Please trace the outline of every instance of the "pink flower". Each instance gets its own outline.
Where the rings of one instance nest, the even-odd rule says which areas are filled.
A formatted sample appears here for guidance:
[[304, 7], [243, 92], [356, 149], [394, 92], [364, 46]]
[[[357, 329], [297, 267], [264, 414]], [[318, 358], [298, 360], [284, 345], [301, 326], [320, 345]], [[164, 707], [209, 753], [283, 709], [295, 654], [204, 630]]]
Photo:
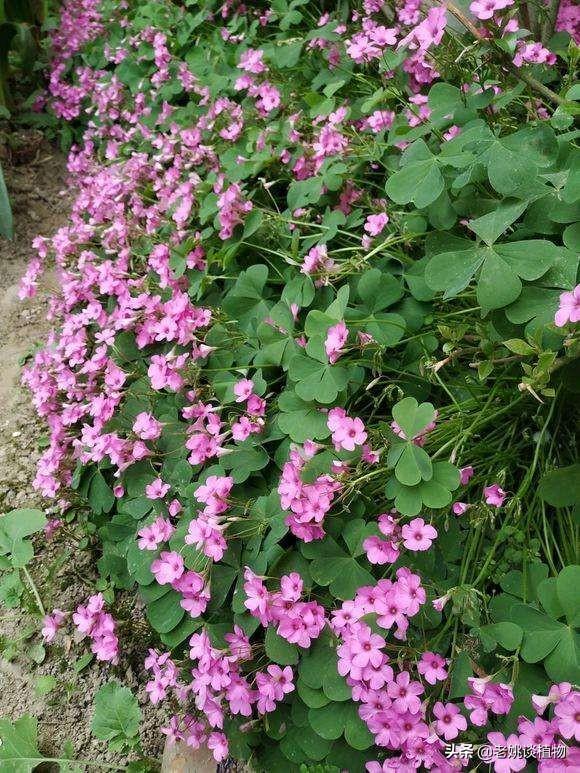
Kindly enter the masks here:
[[238, 63], [238, 68], [253, 74], [259, 74], [266, 71], [268, 69], [263, 60], [263, 51], [250, 48], [241, 54], [239, 65]]
[[444, 704], [440, 702], [436, 702], [433, 708], [433, 713], [437, 720], [435, 724], [436, 728], [438, 734], [443, 736], [446, 741], [452, 740], [458, 736], [460, 732], [467, 729], [467, 720], [461, 715], [460, 710], [455, 704], [451, 703]]
[[474, 467], [468, 466], [460, 469], [460, 485], [467, 485], [474, 473]]
[[447, 662], [444, 658], [437, 654], [432, 652], [426, 651], [422, 655], [417, 667], [420, 674], [424, 676], [425, 680], [431, 685], [435, 685], [437, 681], [444, 681], [447, 677], [447, 672], [445, 668]]
[[546, 745], [550, 746], [555, 742], [556, 726], [556, 722], [549, 722], [539, 717], [534, 718], [534, 721], [530, 720], [525, 717], [518, 718], [518, 730], [520, 734], [519, 741], [524, 746]]
[[270, 595], [264, 584], [262, 579], [253, 573], [247, 566], [244, 572], [244, 590], [247, 596], [244, 605], [253, 615], [267, 621], [267, 612], [270, 601]]
[[358, 418], [349, 418], [343, 408], [332, 408], [328, 414], [327, 425], [332, 433], [332, 440], [337, 450], [343, 449], [349, 451], [354, 451], [355, 447], [363, 445], [367, 439], [367, 435], [362, 420]]
[[555, 315], [554, 323], [558, 327], [564, 327], [568, 322], [575, 323], [580, 321], [580, 285], [577, 285], [573, 291], [561, 293], [559, 301], [559, 307]]
[[443, 139], [446, 141], [450, 141], [461, 133], [461, 128], [456, 125], [452, 125], [447, 131], [443, 133]]
[[531, 699], [532, 705], [537, 714], [542, 715], [547, 707], [551, 704], [556, 703], [563, 698], [564, 698], [571, 692], [571, 684], [567, 682], [561, 682], [563, 683], [551, 685], [548, 696], [542, 696], [533, 694]]
[[452, 506], [453, 513], [457, 516], [461, 516], [469, 509], [469, 505], [463, 502], [455, 502]]
[[547, 64], [552, 65], [556, 63], [556, 56], [538, 42], [526, 43], [519, 39], [513, 61], [516, 67], [521, 67], [524, 63], [541, 64]]
[[490, 486], [484, 487], [483, 491], [486, 503], [497, 508], [501, 507], [507, 495], [505, 491], [497, 484], [493, 484]]
[[443, 596], [438, 598], [437, 598], [432, 601], [432, 605], [435, 610], [441, 613], [449, 600], [451, 595], [447, 594]]
[[378, 565], [391, 564], [396, 562], [399, 557], [399, 549], [395, 542], [387, 540], [383, 540], [379, 537], [374, 535], [367, 538], [363, 541], [363, 547], [370, 563]]
[[152, 414], [146, 412], [142, 412], [137, 415], [133, 426], [133, 430], [138, 437], [143, 440], [153, 440], [160, 437], [162, 430], [162, 424], [153, 417]]
[[423, 687], [418, 681], [411, 681], [410, 674], [406, 671], [402, 671], [397, 676], [395, 682], [390, 682], [387, 686], [387, 692], [393, 701], [393, 707], [397, 712], [402, 713], [408, 711], [412, 714], [416, 714], [420, 710], [421, 702], [418, 696], [425, 692]]
[[406, 548], [413, 551], [425, 551], [430, 548], [433, 540], [437, 538], [438, 534], [435, 528], [428, 524], [426, 524], [422, 518], [415, 518], [410, 523], [403, 526], [402, 530], [403, 543]]
[[508, 747], [513, 747], [516, 749], [521, 746], [517, 735], [513, 734], [506, 737], [500, 732], [492, 732], [487, 734], [487, 738], [492, 748], [493, 752], [492, 756], [485, 761], [493, 764], [495, 773], [510, 773], [510, 771], [518, 771], [523, 769], [527, 766], [527, 761], [524, 757], [512, 756], [511, 757], [502, 751]]
[[574, 691], [557, 703], [554, 709], [555, 719], [560, 735], [566, 739], [570, 739], [574, 738], [575, 741], [580, 743], [580, 692]]
[[43, 639], [47, 644], [53, 641], [59, 628], [61, 627], [66, 617], [66, 613], [58, 609], [54, 609], [51, 613], [45, 616], [43, 620], [43, 625], [41, 632]]
[[151, 565], [151, 571], [155, 576], [155, 578], [160, 585], [172, 583], [176, 580], [180, 578], [184, 571], [184, 562], [182, 557], [179, 553], [172, 551], [163, 551], [158, 559], [154, 560]]
[[483, 20], [491, 19], [498, 10], [501, 10], [513, 4], [514, 0], [476, 0], [470, 4], [470, 10], [478, 19]]
[[328, 329], [325, 344], [325, 351], [330, 363], [333, 364], [337, 361], [343, 352], [342, 346], [343, 347], [347, 340], [349, 332], [344, 321], [341, 321]]
[[266, 401], [262, 398], [255, 394], [253, 394], [248, 398], [246, 407], [249, 414], [254, 417], [260, 417], [264, 416], [266, 409]]
[[443, 5], [429, 9], [425, 19], [411, 30], [409, 34], [398, 43], [397, 49], [408, 46], [412, 49], [418, 48], [421, 51], [426, 51], [430, 46], [439, 44], [442, 39], [446, 25], [446, 9]]
[[156, 550], [161, 543], [169, 540], [174, 531], [174, 529], [170, 522], [160, 516], [151, 524], [144, 527], [138, 531], [139, 540], [138, 541], [138, 547], [142, 550]]
[[227, 758], [229, 754], [229, 748], [226, 736], [220, 732], [213, 732], [208, 735], [207, 744], [208, 748], [212, 751], [214, 759], [218, 763]]
[[152, 483], [148, 484], [145, 488], [145, 494], [148, 499], [154, 500], [163, 498], [166, 495], [170, 488], [170, 484], [164, 483], [161, 478], [156, 478]]
[[234, 393], [236, 397], [236, 402], [240, 403], [245, 401], [249, 398], [252, 393], [254, 389], [254, 382], [249, 379], [242, 379], [235, 384], [233, 388]]
[[364, 227], [364, 230], [371, 236], [376, 236], [381, 233], [384, 228], [389, 221], [389, 218], [387, 214], [383, 212], [383, 213], [374, 214], [367, 217]]
[[350, 643], [350, 651], [353, 665], [358, 668], [364, 668], [369, 665], [376, 667], [380, 665], [384, 657], [381, 648], [385, 646], [385, 641], [381, 636], [372, 633], [371, 629], [365, 626], [359, 630], [357, 636], [353, 637]]

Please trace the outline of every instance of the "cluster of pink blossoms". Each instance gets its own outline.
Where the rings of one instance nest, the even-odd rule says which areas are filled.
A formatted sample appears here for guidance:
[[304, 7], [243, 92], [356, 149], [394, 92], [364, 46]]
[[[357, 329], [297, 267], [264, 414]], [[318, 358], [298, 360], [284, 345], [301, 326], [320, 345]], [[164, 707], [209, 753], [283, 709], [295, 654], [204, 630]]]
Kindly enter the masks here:
[[72, 616], [73, 621], [80, 634], [91, 637], [92, 643], [91, 648], [98, 660], [110, 662], [114, 664], [118, 663], [119, 649], [119, 642], [116, 632], [116, 624], [111, 614], [105, 611], [105, 601], [102, 594], [98, 593], [89, 598], [86, 606], [80, 605]]
[[211, 597], [209, 587], [203, 576], [196, 572], [190, 570], [186, 570], [182, 556], [174, 551], [162, 551], [159, 557], [152, 562], [151, 571], [160, 585], [169, 584], [176, 591], [181, 594], [180, 606], [189, 613], [192, 618], [197, 618], [204, 612]]
[[[149, 27], [104, 52], [109, 63], [118, 64], [130, 54], [146, 59], [151, 50], [155, 69], [146, 91], [133, 94], [109, 71], [78, 67], [74, 86], [67, 75], [69, 60], [104, 28], [96, 0], [68, 0], [53, 38], [55, 55], [48, 85], [55, 114], [75, 119], [86, 104], [91, 119], [82, 147], [73, 149], [68, 162], [79, 191], [69, 224], [49, 240], [36, 239], [37, 256], [23, 282], [23, 295], [33, 295], [46, 258], [54, 254], [63, 293], [52, 302], [51, 316], [62, 323], [25, 374], [39, 412], [50, 424], [50, 445], [40, 463], [35, 486], [51, 497], [70, 484], [75, 463], [111, 462], [117, 481], [115, 496], [124, 497], [123, 474], [134, 464], [149, 457], [157, 475], [145, 488], [145, 496], [161, 505], [172, 487], [161, 478], [157, 447], [164, 425], [149, 411], [140, 412], [129, 431], [109, 431], [108, 425], [121, 411], [134, 370], [119, 353], [132, 338], [142, 355], [152, 392], [182, 392], [190, 402], [182, 410], [190, 465], [200, 465], [227, 452], [228, 430], [217, 405], [202, 401], [190, 387], [189, 370], [212, 353], [203, 336], [213, 317], [209, 309], [196, 306], [188, 294], [189, 278], [175, 273], [173, 259], [182, 257], [188, 271], [205, 271], [207, 245], [193, 225], [206, 177], [213, 176], [220, 240], [228, 240], [254, 207], [240, 183], [227, 184], [219, 154], [239, 140], [248, 118], [238, 101], [213, 94], [171, 51], [171, 40]], [[447, 678], [446, 661], [435, 653], [423, 652], [414, 669], [411, 661], [396, 674], [384, 650], [386, 638], [373, 632], [362, 617], [375, 614], [378, 625], [403, 641], [410, 621], [426, 598], [419, 576], [401, 567], [393, 580], [380, 580], [375, 587], [360, 588], [355, 598], [333, 614], [332, 627], [341, 640], [338, 665], [378, 746], [400, 753], [394, 759], [400, 770], [422, 766], [450, 770], [442, 755], [442, 740], [455, 739], [468, 723], [455, 703], [436, 702], [429, 720], [425, 690]], [[292, 668], [270, 665], [248, 678], [241, 669], [253, 652], [247, 635], [238, 626], [227, 636], [228, 650], [216, 650], [206, 633], [194, 634], [190, 641], [193, 665], [185, 683], [168, 653], [151, 652], [145, 664], [152, 677], [146, 688], [154, 703], [171, 696], [184, 705], [192, 694], [203, 720], [188, 713], [174, 717], [163, 732], [196, 748], [205, 742], [219, 762], [229, 754], [223, 728], [225, 713], [247, 717], [269, 713], [294, 689]], [[380, 59], [387, 49], [408, 49], [403, 65], [412, 91], [405, 117], [410, 128], [420, 126], [432, 115], [423, 88], [438, 77], [429, 49], [441, 42], [448, 18], [443, 4], [422, 14], [419, 0], [398, 3], [392, 28], [370, 17], [383, 11], [383, 0], [364, 0], [364, 14], [354, 11], [351, 20], [361, 28], [338, 43], [312, 36], [307, 48], [324, 51], [331, 69], [339, 66], [344, 55], [360, 65]], [[384, 132], [397, 118], [391, 110], [377, 110], [365, 119], [350, 121], [347, 105], [314, 119], [303, 136], [298, 114], [287, 116], [289, 147], [279, 151], [268, 139], [268, 123], [255, 141], [256, 151], [270, 150], [298, 181], [310, 178], [327, 162], [350, 154], [352, 131]], [[324, 610], [316, 601], [302, 601], [302, 579], [295, 573], [281, 578], [279, 591], [270, 592], [249, 568], [245, 574], [246, 606], [265, 626], [273, 624], [284, 639], [307, 648], [324, 628]], [[300, 472], [319, 447], [308, 441], [301, 450], [292, 449], [278, 488], [292, 534], [305, 541], [324, 537], [323, 521], [342, 485], [330, 473], [306, 484]], [[215, 562], [223, 558], [233, 478], [213, 475], [194, 491], [196, 500], [205, 506], [190, 524], [186, 540]], [[369, 537], [364, 546], [370, 562], [380, 564], [396, 562], [402, 545], [409, 550], [428, 550], [438, 532], [420, 517], [401, 527], [393, 513], [378, 516], [381, 537]], [[231, 88], [252, 97], [251, 121], [272, 120], [274, 111], [284, 107], [279, 90], [264, 77], [268, 70], [261, 49], [244, 50]], [[560, 684], [538, 706], [554, 705], [554, 719], [520, 720], [518, 742], [557, 737], [579, 740], [579, 694]], [[162, 549], [150, 566], [159, 584], [174, 587], [192, 618], [204, 614], [210, 595], [206, 577], [187, 569], [179, 552]], [[98, 593], [72, 617], [80, 632], [91, 637], [97, 658], [115, 663], [119, 650], [115, 624]], [[233, 387], [237, 404], [244, 404], [244, 413], [231, 424], [231, 438], [238, 443], [263, 430], [266, 405], [248, 378]], [[511, 705], [510, 686], [475, 679], [465, 703], [473, 725], [489, 714], [504, 715]], [[335, 449], [351, 451], [362, 445], [364, 461], [375, 462], [363, 423], [335, 407], [327, 416]], [[160, 91], [175, 70], [182, 97], [193, 94], [206, 112], [187, 128], [171, 118], [175, 110]], [[323, 244], [311, 247], [303, 258], [302, 273], [317, 275], [315, 285], [329, 284], [340, 263]], [[170, 541], [175, 529], [172, 522], [161, 514], [137, 533], [140, 549], [156, 551]], [[343, 355], [349, 332], [343, 320], [328, 329], [324, 349], [331, 365]], [[553, 55], [538, 43], [519, 43], [515, 64], [551, 63]], [[389, 223], [382, 203], [374, 201], [364, 226], [363, 247]], [[347, 215], [364, 194], [351, 179], [338, 194], [335, 210]], [[579, 321], [577, 290], [563, 295], [555, 324]], [[496, 12], [512, 4], [507, 0], [477, 0], [471, 5], [481, 20], [499, 21]], [[578, 7], [563, 1], [557, 25], [578, 35]], [[44, 620], [43, 637], [53, 641], [66, 613], [56, 610]], [[496, 484], [485, 488], [486, 502], [500, 508], [507, 494]], [[245, 6], [226, 0], [220, 14], [251, 13]], [[170, 517], [178, 516], [182, 505], [175, 499], [166, 506]], [[392, 769], [391, 760], [368, 765], [369, 771]], [[268, 24], [273, 12], [255, 11], [261, 26]], [[411, 440], [421, 446], [433, 423]], [[241, 37], [221, 29], [222, 38], [240, 43]], [[339, 39], [348, 30], [342, 23], [333, 30]], [[509, 21], [504, 31], [518, 30]], [[332, 20], [326, 13], [318, 26]], [[395, 423], [392, 431], [405, 438]], [[346, 468], [336, 463], [333, 474]]]
[[235, 626], [233, 632], [225, 635], [228, 650], [219, 650], [213, 647], [206, 632], [196, 633], [191, 636], [189, 656], [194, 665], [189, 669], [191, 681], [186, 685], [179, 681], [177, 670], [168, 655], [160, 655], [155, 651], [151, 651], [146, 666], [153, 676], [147, 688], [152, 700], [156, 701], [166, 696], [167, 690], [172, 688], [179, 702], [186, 702], [190, 694], [194, 696], [195, 707], [203, 717], [196, 719], [189, 714], [173, 717], [169, 725], [161, 730], [172, 740], [182, 740], [194, 749], [206, 744], [218, 762], [228, 757], [228, 744], [225, 735], [219, 731], [223, 729], [226, 713], [251, 718], [254, 706], [259, 716], [274, 711], [278, 703], [294, 690], [292, 669], [271, 664], [263, 671], [254, 672], [251, 681], [240, 671], [243, 663], [251, 658], [252, 652], [249, 640], [241, 628]]
[[206, 483], [197, 488], [194, 494], [197, 501], [206, 505], [190, 523], [185, 540], [186, 544], [194, 545], [208, 557], [214, 561], [220, 561], [228, 547], [223, 532], [226, 524], [224, 514], [229, 506], [227, 499], [233, 486], [233, 478], [228, 476], [218, 476], [212, 475], [207, 478]]
[[280, 577], [280, 591], [272, 592], [268, 591], [262, 579], [246, 566], [244, 573], [244, 588], [247, 598], [244, 604], [251, 614], [259, 620], [262, 626], [276, 625], [278, 635], [290, 642], [306, 649], [310, 647], [312, 642], [319, 636], [325, 625], [325, 609], [315, 601], [306, 602], [301, 600], [303, 589], [302, 577], [296, 572]]
[[420, 552], [428, 550], [438, 535], [437, 530], [421, 518], [414, 518], [408, 524], [400, 525], [397, 518], [397, 512], [393, 510], [389, 513], [383, 513], [378, 516], [378, 528], [387, 539], [374, 535], [366, 538], [362, 544], [370, 563], [378, 565], [391, 564], [396, 562], [400, 556], [401, 543], [409, 551]]
[[341, 488], [341, 484], [329, 474], [319, 475], [313, 483], [304, 483], [301, 478], [301, 472], [305, 465], [307, 460], [314, 456], [318, 448], [316, 444], [307, 441], [301, 450], [296, 448], [290, 451], [288, 460], [284, 464], [278, 488], [282, 509], [292, 511], [286, 518], [286, 523], [294, 535], [305, 542], [323, 538], [325, 533], [323, 526], [324, 519], [331, 507], [334, 498]]
[[[119, 642], [116, 632], [116, 623], [111, 614], [105, 611], [105, 601], [102, 594], [98, 593], [90, 597], [85, 605], [79, 605], [72, 616], [72, 620], [81, 638], [89, 636], [92, 641], [91, 648], [98, 660], [118, 664]], [[55, 639], [59, 629], [64, 625], [68, 614], [59, 609], [55, 609], [43, 618], [43, 624], [41, 632], [43, 639], [46, 643], [52, 643]]]

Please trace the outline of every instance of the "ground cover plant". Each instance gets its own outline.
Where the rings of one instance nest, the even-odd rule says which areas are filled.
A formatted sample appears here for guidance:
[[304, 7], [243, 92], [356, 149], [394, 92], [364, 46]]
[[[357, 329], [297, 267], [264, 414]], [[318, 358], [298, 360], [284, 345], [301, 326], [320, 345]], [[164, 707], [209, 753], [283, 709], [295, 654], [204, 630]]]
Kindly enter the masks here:
[[[51, 434], [34, 485], [63, 511], [44, 527], [52, 532], [74, 521], [84, 526], [101, 575], [98, 591], [76, 610], [55, 609], [43, 619], [47, 643], [73, 628], [114, 677], [124, 646], [114, 607], [119, 590], [142, 597], [153, 644], [146, 661], [150, 701], [167, 704], [168, 739], [209, 746], [218, 762], [232, 755], [258, 771], [458, 769], [475, 763], [454, 747], [464, 743], [499, 773], [537, 764], [542, 771], [578, 768], [579, 713], [578, 478], [577, 446], [580, 201], [578, 6], [565, 2], [379, 3], [239, 2], [65, 2], [53, 33], [48, 91], [36, 104], [65, 123], [72, 142], [68, 166], [78, 192], [67, 228], [36, 241], [37, 255], [23, 281], [22, 295], [32, 294], [48, 259], [58, 268], [60, 289], [53, 299], [54, 333], [25, 370], [24, 381]], [[18, 594], [30, 552], [15, 516], [0, 529], [0, 553]], [[95, 720], [105, 741], [135, 746], [139, 712], [118, 683], [109, 688], [127, 708], [128, 730]]]

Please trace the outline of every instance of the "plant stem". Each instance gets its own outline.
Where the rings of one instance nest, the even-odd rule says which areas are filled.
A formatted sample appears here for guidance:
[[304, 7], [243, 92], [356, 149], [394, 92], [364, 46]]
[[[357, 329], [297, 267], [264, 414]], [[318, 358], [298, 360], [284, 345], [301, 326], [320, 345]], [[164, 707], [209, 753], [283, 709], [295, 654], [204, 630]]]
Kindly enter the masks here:
[[46, 612], [37, 588], [26, 566], [22, 567], [23, 572], [35, 599], [38, 608], [43, 617], [46, 615]]

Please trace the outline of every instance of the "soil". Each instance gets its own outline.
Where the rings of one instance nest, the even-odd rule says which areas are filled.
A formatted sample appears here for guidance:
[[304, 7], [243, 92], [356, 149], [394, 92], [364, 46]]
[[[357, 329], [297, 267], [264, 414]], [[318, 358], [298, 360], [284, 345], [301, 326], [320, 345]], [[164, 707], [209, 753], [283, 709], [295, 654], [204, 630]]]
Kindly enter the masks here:
[[[72, 757], [117, 765], [122, 770], [131, 758], [109, 753], [105, 743], [91, 737], [90, 726], [94, 693], [107, 681], [116, 677], [136, 693], [143, 713], [140, 735], [144, 755], [161, 760], [164, 738], [158, 729], [168, 721], [168, 711], [152, 707], [144, 691], [145, 677], [141, 670], [148, 643], [145, 637], [136, 634], [143, 616], [129, 595], [120, 601], [127, 609], [128, 625], [135, 634], [124, 641], [122, 660], [118, 667], [93, 662], [78, 673], [74, 666], [89, 649], [88, 645], [60, 635], [56, 642], [43, 648], [39, 632], [41, 615], [35, 610], [32, 594], [25, 594], [24, 608], [10, 609], [0, 606], [0, 717], [13, 721], [27, 713], [38, 718], [39, 746], [45, 756], [61, 756], [66, 743], [70, 743]], [[37, 234], [50, 235], [67, 222], [71, 193], [65, 189], [67, 176], [64, 157], [44, 142], [25, 165], [11, 166], [3, 162], [15, 220], [15, 237], [12, 241], [0, 240], [0, 513], [20, 507], [38, 507], [50, 514], [52, 505], [41, 499], [31, 486], [46, 429], [36, 415], [28, 393], [19, 385], [22, 361], [45, 339], [50, 327], [47, 317], [48, 297], [56, 279], [48, 272], [35, 298], [23, 302], [18, 299], [19, 281], [32, 255], [31, 241]], [[71, 612], [92, 593], [97, 578], [94, 558], [89, 552], [76, 549], [74, 563], [68, 560], [78, 534], [69, 528], [58, 531], [51, 540], [39, 539], [30, 571], [46, 611], [56, 607]], [[41, 693], [53, 681], [45, 677], [56, 677], [56, 686], [46, 694]]]

